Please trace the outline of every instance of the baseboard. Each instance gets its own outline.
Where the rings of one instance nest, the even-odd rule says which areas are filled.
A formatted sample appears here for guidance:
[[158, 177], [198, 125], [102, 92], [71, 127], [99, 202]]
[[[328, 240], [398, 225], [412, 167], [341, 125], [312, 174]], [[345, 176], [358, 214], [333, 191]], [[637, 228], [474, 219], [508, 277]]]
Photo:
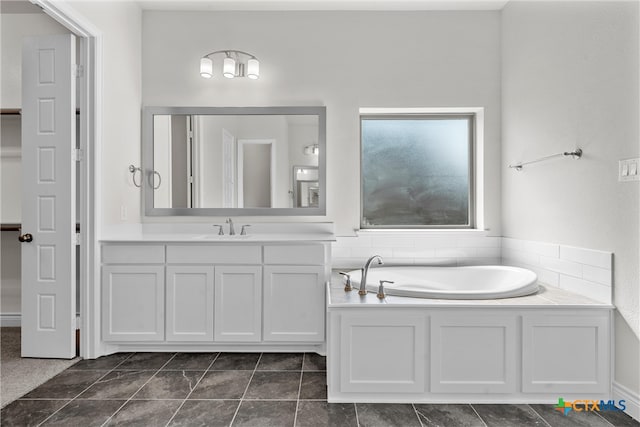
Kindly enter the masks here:
[[634, 392], [628, 388], [614, 381], [612, 387], [613, 398], [615, 401], [624, 400], [626, 408], [624, 412], [633, 418], [640, 421], [640, 394]]
[[20, 327], [21, 325], [21, 314], [19, 313], [9, 313], [5, 314], [0, 314], [0, 326], [3, 327]]

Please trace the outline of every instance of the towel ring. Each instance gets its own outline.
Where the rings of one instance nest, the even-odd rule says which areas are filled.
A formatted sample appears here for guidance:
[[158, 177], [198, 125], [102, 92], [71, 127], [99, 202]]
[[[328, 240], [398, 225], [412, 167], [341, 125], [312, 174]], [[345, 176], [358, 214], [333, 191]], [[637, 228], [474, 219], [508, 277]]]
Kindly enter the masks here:
[[[160, 173], [154, 170], [149, 175], [149, 182], [152, 188], [155, 190], [159, 189], [161, 185], [162, 179]], [[156, 186], [155, 184], [155, 176], [157, 176], [158, 180], [158, 182]]]
[[141, 177], [142, 175], [142, 170], [140, 167], [136, 167], [133, 165], [129, 165], [129, 172], [132, 173], [132, 178], [134, 186], [139, 188], [141, 187], [141, 183], [136, 182], [136, 172], [138, 172], [139, 170]]

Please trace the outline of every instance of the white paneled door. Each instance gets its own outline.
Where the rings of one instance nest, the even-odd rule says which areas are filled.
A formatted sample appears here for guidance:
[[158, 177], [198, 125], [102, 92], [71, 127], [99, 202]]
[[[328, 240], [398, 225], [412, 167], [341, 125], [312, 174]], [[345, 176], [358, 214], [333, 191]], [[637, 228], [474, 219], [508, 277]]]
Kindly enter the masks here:
[[72, 157], [75, 147], [75, 37], [70, 34], [25, 39], [23, 44], [22, 81], [22, 157], [23, 161], [22, 204], [22, 353], [22, 357], [61, 358], [73, 358], [75, 354], [76, 279], [75, 268], [75, 163]]

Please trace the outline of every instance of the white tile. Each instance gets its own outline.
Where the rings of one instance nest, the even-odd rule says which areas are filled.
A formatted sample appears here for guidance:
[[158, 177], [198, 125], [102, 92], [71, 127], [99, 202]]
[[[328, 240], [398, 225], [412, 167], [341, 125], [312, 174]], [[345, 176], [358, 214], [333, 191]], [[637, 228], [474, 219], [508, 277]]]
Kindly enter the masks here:
[[466, 247], [475, 248], [499, 248], [501, 238], [497, 237], [460, 237], [456, 239], [456, 246], [464, 248]]
[[541, 268], [534, 268], [536, 267], [530, 269], [535, 272], [538, 277], [538, 281], [555, 287], [559, 286], [559, 273]]
[[442, 248], [453, 247], [455, 244], [455, 237], [437, 237], [419, 236], [415, 236], [415, 247], [420, 248]]
[[540, 264], [540, 256], [532, 253], [518, 250], [511, 249], [507, 249], [503, 248], [501, 252], [502, 259], [509, 259], [515, 262], [525, 263], [527, 264], [536, 266]]
[[336, 245], [339, 247], [371, 247], [372, 243], [372, 236], [360, 236], [356, 237], [346, 236], [337, 236], [336, 239]]
[[559, 286], [562, 289], [568, 290], [603, 303], [611, 303], [611, 288], [581, 279], [561, 274]]
[[586, 280], [608, 286], [612, 286], [612, 272], [611, 270], [595, 267], [588, 265], [583, 265], [583, 278]]
[[476, 248], [444, 248], [438, 249], [438, 248], [434, 251], [436, 252], [435, 256], [440, 258], [444, 257], [449, 258], [454, 258], [475, 257], [476, 255]]
[[612, 264], [612, 253], [603, 251], [580, 248], [562, 245], [560, 248], [560, 258], [566, 260], [572, 261], [597, 267], [611, 270]]
[[342, 258], [347, 258], [351, 257], [351, 248], [347, 247], [332, 247], [332, 257], [333, 259]]
[[372, 239], [372, 247], [387, 247], [391, 248], [396, 247], [406, 248], [410, 248], [415, 246], [415, 239], [410, 237], [401, 237], [379, 236], [373, 236]]
[[501, 256], [501, 249], [497, 247], [486, 247], [482, 248], [477, 248], [476, 250], [476, 254], [475, 256], [479, 258], [500, 258]]
[[540, 266], [546, 269], [560, 273], [580, 278], [582, 277], [582, 264], [574, 262], [544, 256], [540, 256]]
[[384, 260], [384, 264], [388, 266], [391, 265], [414, 265], [416, 261], [414, 258], [404, 257], [399, 257], [393, 256], [395, 257], [386, 257]]
[[500, 265], [501, 261], [499, 257], [490, 258], [486, 257], [481, 258], [462, 258], [458, 259], [457, 264], [459, 266], [487, 265]]
[[502, 239], [501, 246], [503, 249], [507, 249], [522, 250], [523, 242], [522, 240], [510, 238], [503, 237]]
[[406, 258], [431, 258], [435, 257], [435, 249], [419, 248], [408, 249], [402, 248], [393, 248], [393, 257]]
[[392, 257], [393, 253], [392, 249], [388, 248], [376, 248], [366, 247], [368, 248], [362, 247], [351, 247], [351, 258], [364, 258], [365, 260], [374, 255], [379, 255], [384, 258], [385, 257]]
[[523, 241], [522, 243], [521, 250], [528, 252], [534, 253], [543, 256], [559, 258], [559, 245], [555, 244], [548, 243], [535, 241]]

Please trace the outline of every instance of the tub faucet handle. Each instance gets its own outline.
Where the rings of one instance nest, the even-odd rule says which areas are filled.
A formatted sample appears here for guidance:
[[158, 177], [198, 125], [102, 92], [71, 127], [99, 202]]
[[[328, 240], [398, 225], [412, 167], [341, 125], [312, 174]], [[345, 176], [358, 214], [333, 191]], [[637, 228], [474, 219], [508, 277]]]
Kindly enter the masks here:
[[395, 282], [386, 280], [380, 280], [379, 282], [379, 286], [377, 296], [379, 299], [383, 299], [385, 298], [384, 287], [384, 283], [394, 284], [393, 283]]
[[219, 227], [218, 234], [219, 235], [224, 235], [223, 226], [221, 225], [216, 224], [212, 226], [215, 227]]
[[353, 287], [352, 289], [351, 277], [350, 274], [349, 274], [345, 272], [339, 272], [339, 274], [345, 276], [345, 284], [344, 291], [347, 292], [352, 291]]

